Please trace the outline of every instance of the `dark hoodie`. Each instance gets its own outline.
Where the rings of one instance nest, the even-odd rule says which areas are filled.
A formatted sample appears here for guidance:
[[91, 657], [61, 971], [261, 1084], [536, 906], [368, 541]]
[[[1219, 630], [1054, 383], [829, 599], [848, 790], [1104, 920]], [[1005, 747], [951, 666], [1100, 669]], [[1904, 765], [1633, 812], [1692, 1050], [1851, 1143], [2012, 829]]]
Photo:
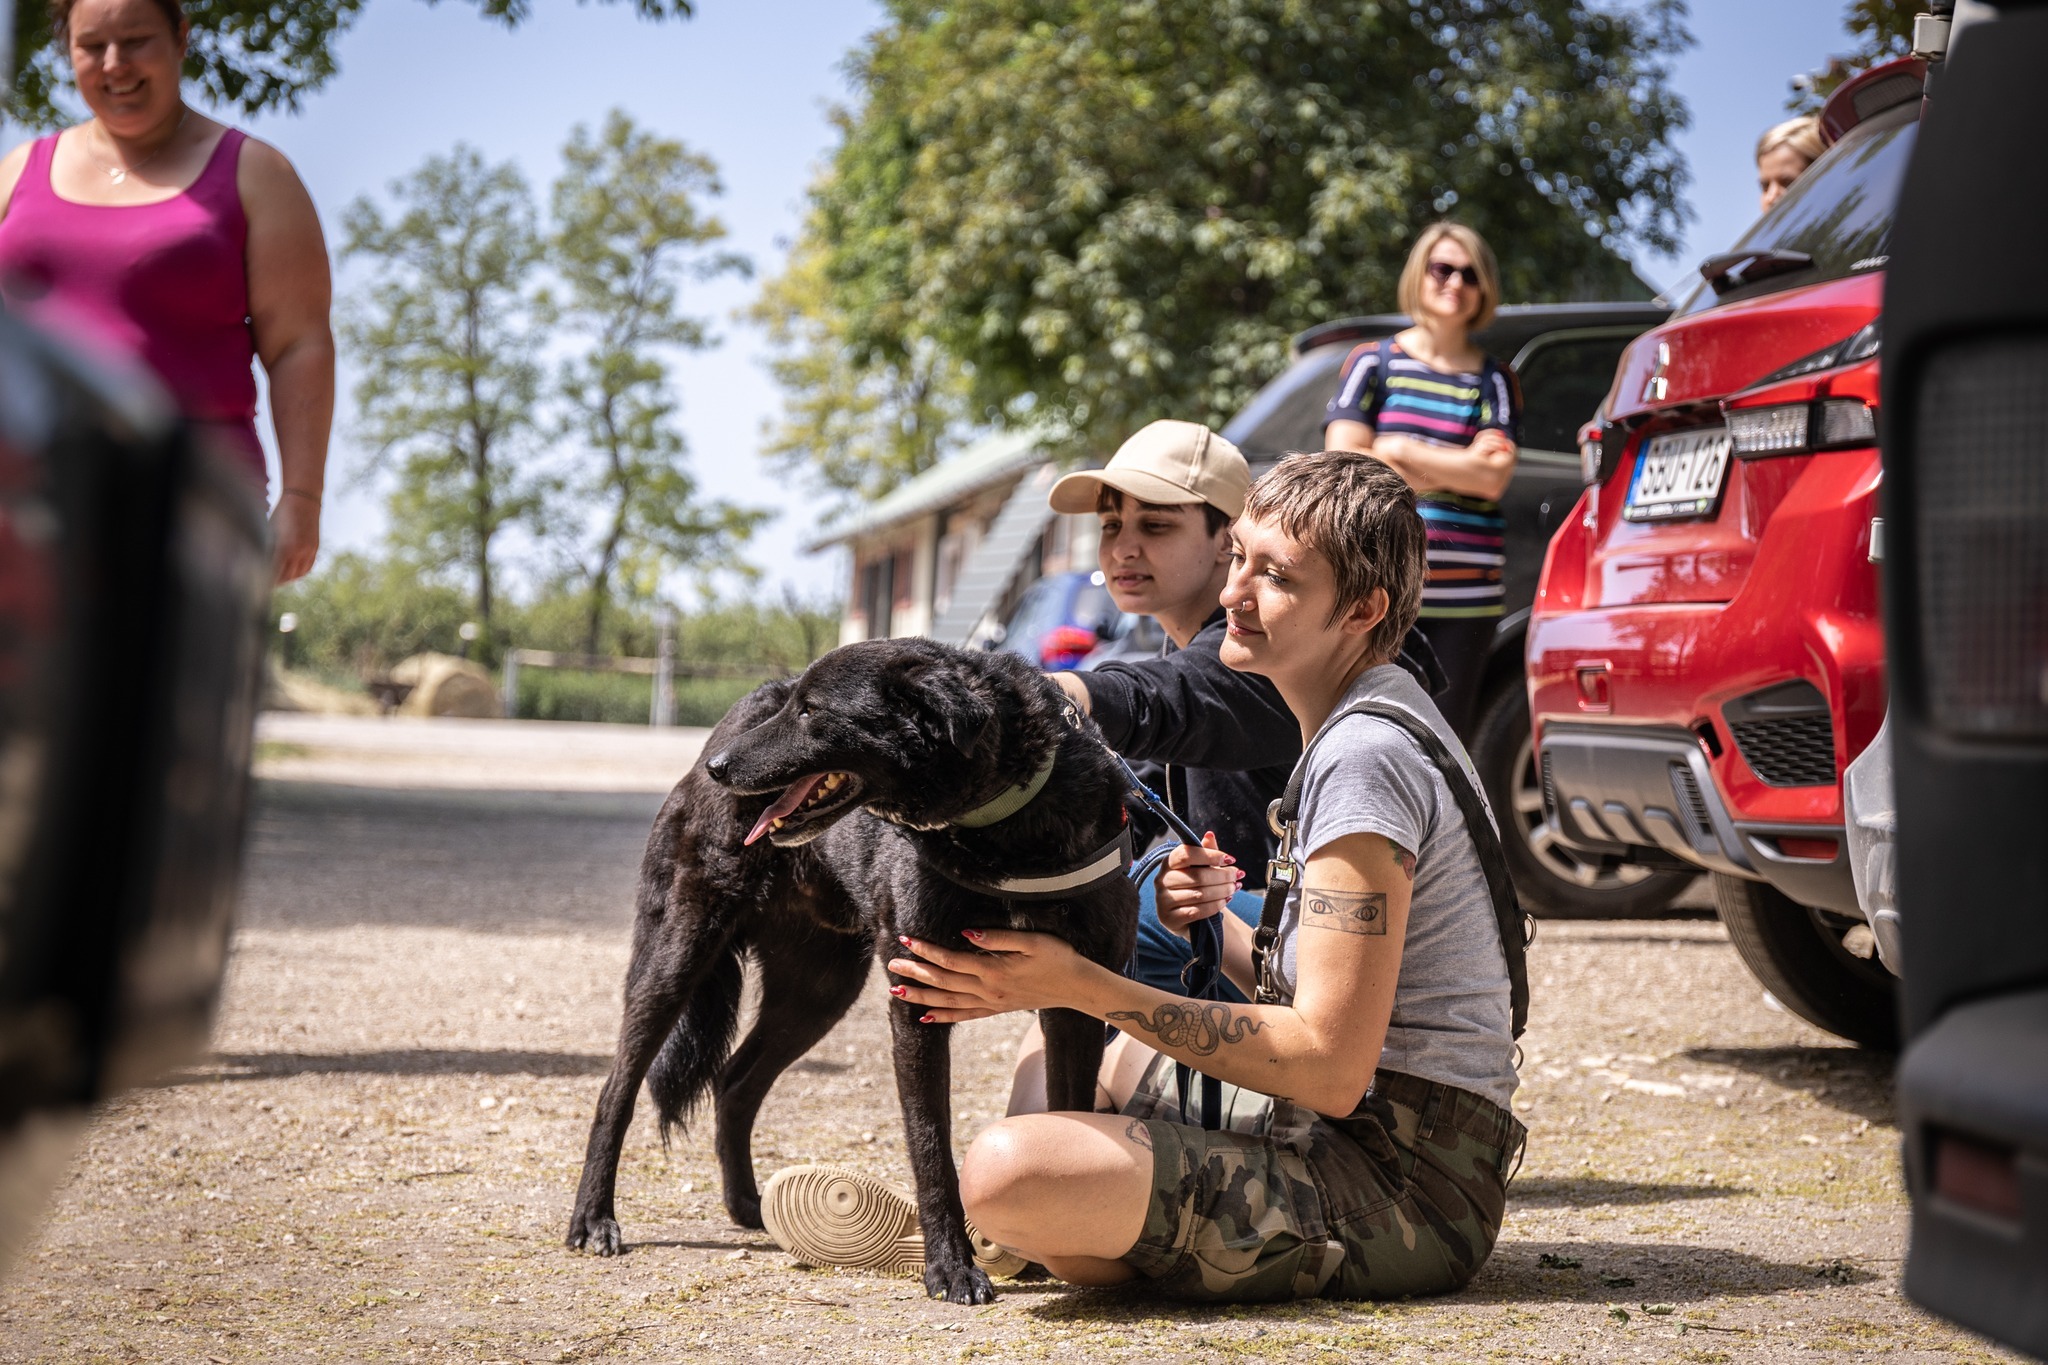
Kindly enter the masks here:
[[[1220, 606], [1186, 645], [1152, 660], [1114, 661], [1079, 676], [1088, 690], [1092, 715], [1112, 747], [1131, 760], [1165, 765], [1167, 800], [1197, 831], [1214, 830], [1219, 846], [1236, 858], [1250, 888], [1261, 887], [1277, 842], [1266, 821], [1267, 806], [1281, 795], [1301, 750], [1300, 725], [1272, 683], [1261, 675], [1239, 672], [1220, 663], [1219, 649], [1226, 632], [1226, 614]], [[1443, 676], [1420, 633], [1411, 630], [1398, 661], [1428, 692], [1440, 690]]]
[[1235, 856], [1250, 886], [1262, 885], [1275, 842], [1264, 817], [1268, 803], [1280, 796], [1301, 750], [1300, 726], [1272, 683], [1262, 676], [1234, 671], [1221, 663], [1218, 650], [1226, 632], [1225, 612], [1219, 607], [1186, 645], [1155, 660], [1110, 662], [1080, 676], [1088, 690], [1091, 713], [1111, 746], [1130, 759], [1167, 765], [1167, 799], [1198, 832], [1214, 829], [1220, 847]]

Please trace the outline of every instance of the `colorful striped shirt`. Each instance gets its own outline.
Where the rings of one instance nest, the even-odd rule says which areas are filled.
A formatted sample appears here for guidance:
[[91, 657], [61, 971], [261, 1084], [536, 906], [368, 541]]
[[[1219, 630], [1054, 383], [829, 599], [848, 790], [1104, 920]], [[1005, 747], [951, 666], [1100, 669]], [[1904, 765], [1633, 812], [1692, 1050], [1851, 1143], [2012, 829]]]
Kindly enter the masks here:
[[[1513, 378], [1505, 368], [1490, 361], [1478, 373], [1440, 371], [1410, 356], [1389, 339], [1356, 347], [1341, 368], [1338, 390], [1327, 405], [1325, 423], [1348, 419], [1372, 427], [1376, 435], [1399, 434], [1444, 447], [1468, 447], [1482, 430], [1498, 429], [1518, 444], [1520, 404]], [[1434, 489], [1417, 495], [1427, 534], [1428, 576], [1424, 586], [1421, 615], [1426, 618], [1499, 616], [1504, 610], [1503, 581], [1505, 526], [1498, 502]]]

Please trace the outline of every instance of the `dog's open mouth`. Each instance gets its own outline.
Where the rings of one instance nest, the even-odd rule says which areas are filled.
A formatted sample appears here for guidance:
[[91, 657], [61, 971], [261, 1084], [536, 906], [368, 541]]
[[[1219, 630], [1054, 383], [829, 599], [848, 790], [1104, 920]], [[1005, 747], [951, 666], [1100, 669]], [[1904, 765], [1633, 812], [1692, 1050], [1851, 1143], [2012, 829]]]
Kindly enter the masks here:
[[761, 815], [744, 841], [748, 846], [767, 834], [770, 838], [817, 821], [822, 817], [840, 812], [854, 802], [861, 788], [860, 780], [849, 772], [836, 771], [808, 775], [789, 785]]

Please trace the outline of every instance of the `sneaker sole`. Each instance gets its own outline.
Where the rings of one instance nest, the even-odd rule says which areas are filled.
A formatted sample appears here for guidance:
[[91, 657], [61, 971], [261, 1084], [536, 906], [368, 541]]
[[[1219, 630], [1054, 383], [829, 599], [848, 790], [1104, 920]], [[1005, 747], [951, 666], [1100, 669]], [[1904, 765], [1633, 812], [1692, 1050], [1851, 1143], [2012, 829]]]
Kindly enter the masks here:
[[[924, 1244], [913, 1196], [900, 1186], [844, 1167], [823, 1164], [794, 1166], [774, 1173], [762, 1191], [761, 1214], [766, 1231], [801, 1264], [877, 1271], [892, 1276], [919, 1276], [924, 1270]], [[976, 1263], [992, 1276], [1012, 1276], [1025, 1266], [1025, 1259], [990, 1242], [969, 1223], [967, 1230]]]

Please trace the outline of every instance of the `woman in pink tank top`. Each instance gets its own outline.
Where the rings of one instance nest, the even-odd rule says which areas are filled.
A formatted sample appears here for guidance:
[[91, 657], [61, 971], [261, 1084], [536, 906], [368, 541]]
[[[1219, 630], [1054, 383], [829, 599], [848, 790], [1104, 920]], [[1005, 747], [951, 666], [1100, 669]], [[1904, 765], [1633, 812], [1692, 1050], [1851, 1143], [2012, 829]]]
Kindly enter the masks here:
[[80, 333], [148, 364], [188, 419], [240, 456], [260, 487], [266, 472], [255, 429], [256, 387], [251, 361], [260, 360], [268, 378], [282, 476], [272, 517], [279, 583], [306, 574], [314, 560], [335, 385], [328, 260], [313, 203], [287, 160], [274, 149], [188, 109], [178, 86], [189, 30], [179, 0], [51, 0], [55, 34], [68, 47], [77, 88], [95, 117], [86, 123], [19, 148], [0, 161], [0, 308]]

